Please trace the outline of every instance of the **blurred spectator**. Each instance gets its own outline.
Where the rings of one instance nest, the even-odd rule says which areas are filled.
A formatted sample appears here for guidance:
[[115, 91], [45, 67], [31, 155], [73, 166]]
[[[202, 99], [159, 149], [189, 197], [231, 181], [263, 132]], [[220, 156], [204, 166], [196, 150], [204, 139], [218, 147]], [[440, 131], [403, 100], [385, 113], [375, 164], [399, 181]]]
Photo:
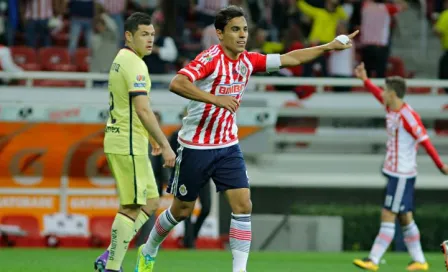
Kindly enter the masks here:
[[69, 48], [70, 55], [73, 55], [76, 50], [81, 33], [82, 32], [88, 48], [91, 48], [91, 41], [93, 25], [93, 21], [95, 14], [95, 6], [97, 1], [93, 0], [69, 0], [68, 7], [68, 13], [70, 20]]
[[[49, 20], [54, 16], [53, 11], [53, 4], [52, 0], [24, 0], [24, 6], [22, 5], [25, 9], [25, 37], [26, 45], [35, 48], [39, 46], [51, 46], [51, 35], [49, 25]], [[40, 41], [40, 44], [37, 42]]]
[[[328, 62], [329, 64], [329, 72], [330, 76], [334, 77], [345, 78], [349, 78], [353, 76], [353, 70], [355, 66], [355, 45], [353, 41], [353, 46], [347, 50], [337, 51], [331, 52]], [[340, 23], [338, 26], [336, 35], [348, 34], [347, 28], [345, 23]], [[338, 87], [333, 87], [334, 92], [339, 92], [350, 91], [350, 86], [342, 86]]]
[[[442, 49], [444, 52], [440, 59], [439, 64], [439, 76], [438, 74], [439, 79], [448, 79], [448, 0], [446, 0], [445, 3], [445, 9], [440, 15], [434, 27], [434, 30], [441, 40]], [[448, 88], [445, 88], [445, 92], [447, 92], [448, 94]]]
[[204, 27], [214, 23], [215, 15], [218, 10], [229, 5], [229, 0], [197, 0], [197, 4], [195, 8], [197, 15], [197, 20], [202, 27]]
[[114, 21], [117, 27], [118, 36], [119, 40], [118, 42], [118, 46], [124, 46], [124, 17], [126, 10], [127, 4], [127, 0], [102, 0], [104, 1], [103, 5], [105, 10], [110, 16]]
[[152, 54], [144, 57], [143, 59], [147, 65], [150, 74], [162, 74], [170, 72], [170, 64], [174, 63], [177, 58], [178, 53], [177, 48], [173, 39], [168, 31], [169, 31], [164, 16], [161, 11], [156, 11], [153, 15], [153, 24], [155, 31], [155, 36]]
[[90, 70], [91, 72], [106, 73], [109, 71], [112, 62], [119, 49], [118, 43], [119, 45], [120, 38], [118, 35], [117, 26], [114, 20], [106, 13], [102, 13], [102, 14], [96, 17], [94, 21], [95, 29], [92, 39], [91, 55]]
[[[300, 10], [306, 15], [312, 18], [313, 22], [311, 32], [309, 36], [309, 41], [312, 45], [316, 45], [331, 42], [334, 38], [336, 33], [336, 29], [340, 21], [346, 20], [347, 16], [343, 8], [339, 4], [338, 0], [325, 0], [325, 8], [320, 8], [312, 6], [303, 0], [299, 0], [297, 3]], [[325, 56], [321, 56], [314, 61], [304, 65], [304, 76], [309, 77], [313, 75], [313, 67], [316, 63], [320, 64], [322, 76], [327, 76], [327, 61]]]
[[4, 71], [9, 72], [21, 72], [24, 70], [23, 69], [15, 64], [11, 54], [11, 52], [9, 48], [5, 46], [1, 45], [0, 46], [0, 65]]
[[0, 36], [4, 37], [8, 46], [13, 46], [15, 42], [16, 31], [18, 28], [20, 19], [19, 12], [19, 1], [13, 0], [0, 0]]
[[213, 45], [219, 44], [219, 40], [217, 36], [216, 31], [214, 24], [210, 25], [203, 29], [201, 42], [203, 50], [205, 50], [212, 46]]
[[397, 4], [388, 3], [384, 3], [384, 0], [366, 0], [363, 4], [361, 11], [361, 29], [360, 36], [362, 48], [362, 59], [368, 74], [371, 78], [375, 76], [381, 78], [385, 77], [389, 54], [390, 32], [392, 16], [407, 8], [406, 2], [401, 2]]
[[250, 47], [249, 47], [251, 51], [265, 54], [276, 53], [280, 53], [284, 51], [284, 45], [283, 43], [267, 41], [267, 36], [268, 32], [264, 29], [260, 27], [258, 27], [252, 32], [252, 36], [249, 40]]

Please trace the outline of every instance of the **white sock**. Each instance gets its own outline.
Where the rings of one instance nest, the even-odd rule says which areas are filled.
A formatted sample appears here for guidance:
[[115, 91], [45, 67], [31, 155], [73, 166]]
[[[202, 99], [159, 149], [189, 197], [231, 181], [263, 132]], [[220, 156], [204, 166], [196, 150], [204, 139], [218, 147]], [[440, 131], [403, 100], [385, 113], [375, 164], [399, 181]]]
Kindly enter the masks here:
[[161, 213], [157, 219], [154, 226], [151, 231], [147, 241], [145, 245], [142, 250], [143, 254], [148, 255], [152, 257], [156, 257], [160, 244], [162, 243], [169, 233], [178, 223], [174, 218], [171, 213], [169, 208]]
[[413, 221], [408, 225], [404, 227], [403, 226], [403, 230], [404, 240], [408, 249], [408, 251], [414, 261], [421, 263], [425, 263], [426, 262], [422, 249], [420, 241], [420, 233], [418, 228], [414, 221]]
[[384, 254], [392, 241], [395, 234], [395, 224], [386, 222], [381, 224], [380, 230], [375, 240], [370, 253], [369, 258], [376, 264], [378, 264], [381, 258]]
[[232, 217], [231, 221], [229, 239], [230, 237], [230, 245], [233, 257], [233, 272], [246, 272], [247, 262], [249, 254], [251, 241], [251, 214], [239, 214], [237, 215], [232, 213]]

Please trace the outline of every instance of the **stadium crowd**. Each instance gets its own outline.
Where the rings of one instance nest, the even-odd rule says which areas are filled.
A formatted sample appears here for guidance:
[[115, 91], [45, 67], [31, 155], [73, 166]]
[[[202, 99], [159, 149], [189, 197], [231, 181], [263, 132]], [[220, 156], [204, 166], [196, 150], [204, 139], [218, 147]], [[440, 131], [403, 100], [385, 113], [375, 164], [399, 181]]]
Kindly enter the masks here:
[[[151, 74], [173, 73], [188, 62], [201, 51], [218, 42], [213, 25], [214, 15], [219, 9], [230, 4], [242, 6], [246, 12], [250, 29], [248, 50], [266, 53], [282, 53], [296, 49], [329, 42], [337, 35], [360, 29], [361, 33], [352, 49], [326, 55], [309, 64], [289, 69], [282, 69], [279, 73], [283, 76], [317, 76], [352, 77], [355, 64], [363, 60], [370, 77], [383, 77], [389, 75], [399, 75], [405, 77], [413, 77], [412, 73], [406, 72], [402, 59], [391, 56], [391, 37], [397, 27], [397, 16], [409, 6], [404, 0], [389, 1], [385, 0], [191, 0], [26, 0], [13, 1], [0, 0], [0, 27], [1, 43], [12, 49], [12, 59], [25, 70], [51, 70], [105, 72], [109, 70], [110, 64], [117, 51], [124, 43], [123, 27], [124, 19], [132, 12], [143, 11], [152, 15], [156, 32], [155, 48], [152, 55], [144, 57]], [[448, 1], [440, 0], [427, 0], [429, 9], [428, 18], [435, 25], [434, 30], [441, 38], [442, 47], [448, 52], [448, 13], [445, 9]], [[66, 59], [70, 62], [63, 65], [44, 64], [36, 61], [30, 65], [28, 60], [19, 53], [24, 51], [22, 45], [35, 49], [47, 47], [58, 49], [57, 57], [52, 57], [52, 51], [46, 51], [45, 59], [56, 62]], [[447, 78], [448, 53], [444, 53], [440, 60], [439, 78]], [[334, 88], [333, 91], [343, 91], [349, 88]]]

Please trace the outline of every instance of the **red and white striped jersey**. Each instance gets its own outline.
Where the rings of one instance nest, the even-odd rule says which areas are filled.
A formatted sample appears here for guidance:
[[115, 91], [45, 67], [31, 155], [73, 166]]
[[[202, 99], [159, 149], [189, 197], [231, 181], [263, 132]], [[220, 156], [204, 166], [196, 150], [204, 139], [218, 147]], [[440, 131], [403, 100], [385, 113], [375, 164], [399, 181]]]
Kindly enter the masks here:
[[393, 16], [400, 11], [399, 5], [393, 4], [376, 3], [368, 1], [363, 4], [361, 14], [362, 21], [361, 22], [361, 35], [360, 39], [362, 45], [371, 45], [386, 46], [389, 42], [392, 15]]
[[417, 175], [416, 166], [416, 156], [419, 143], [429, 138], [425, 128], [422, 123], [419, 115], [408, 104], [404, 104], [400, 110], [394, 111], [387, 109], [386, 120], [387, 132], [388, 136], [386, 157], [383, 168], [383, 172], [390, 175], [395, 175], [411, 177]]
[[25, 18], [27, 19], [36, 20], [50, 19], [53, 15], [53, 5], [52, 0], [32, 0], [26, 2]]
[[[214, 45], [200, 54], [184, 68], [177, 73], [187, 76], [198, 88], [214, 95], [222, 95], [235, 96], [240, 102], [244, 92], [250, 76], [252, 73], [278, 70], [281, 64], [279, 54], [271, 54], [265, 55], [257, 53], [244, 51], [237, 60], [232, 60], [225, 55], [220, 45]], [[211, 149], [227, 147], [238, 143], [238, 129], [236, 123], [236, 115], [225, 109], [217, 107], [214, 105], [196, 101], [190, 101], [188, 105], [188, 114], [183, 120], [182, 128], [179, 132], [178, 142], [185, 147], [196, 149]]]

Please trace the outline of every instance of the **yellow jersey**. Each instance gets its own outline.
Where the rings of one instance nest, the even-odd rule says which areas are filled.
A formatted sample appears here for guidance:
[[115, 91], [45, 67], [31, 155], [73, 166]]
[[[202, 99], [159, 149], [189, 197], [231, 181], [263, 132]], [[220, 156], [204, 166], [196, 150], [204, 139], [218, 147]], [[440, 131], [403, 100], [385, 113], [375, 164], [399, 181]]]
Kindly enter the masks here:
[[104, 152], [107, 153], [129, 155], [148, 155], [148, 148], [149, 134], [141, 122], [135, 110], [132, 100], [133, 96], [144, 95], [149, 95], [151, 84], [147, 67], [143, 60], [130, 48], [125, 47], [119, 51], [112, 64], [109, 74], [108, 91], [109, 89], [109, 116], [105, 130], [104, 145]]
[[441, 34], [441, 38], [442, 46], [444, 50], [448, 50], [448, 10], [444, 10], [440, 15], [435, 25], [435, 27]]

